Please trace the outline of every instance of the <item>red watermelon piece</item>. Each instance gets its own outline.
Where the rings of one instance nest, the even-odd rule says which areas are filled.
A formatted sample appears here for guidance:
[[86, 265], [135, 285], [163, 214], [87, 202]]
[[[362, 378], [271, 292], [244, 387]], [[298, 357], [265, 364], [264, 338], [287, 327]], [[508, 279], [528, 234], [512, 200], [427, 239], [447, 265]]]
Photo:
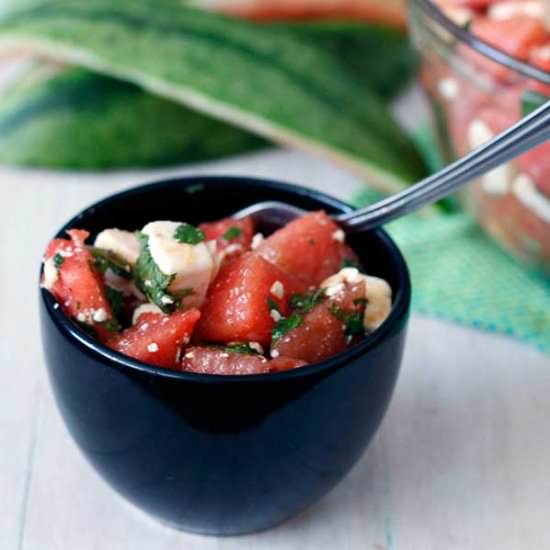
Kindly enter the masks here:
[[338, 294], [321, 302], [304, 315], [302, 324], [289, 332], [272, 344], [272, 354], [298, 359], [310, 363], [315, 363], [329, 358], [343, 351], [348, 347], [349, 340], [345, 332], [344, 322], [332, 312], [332, 308], [337, 308], [341, 312], [353, 313], [358, 312], [363, 314], [365, 305], [363, 301], [366, 295], [365, 283], [361, 282], [357, 284], [347, 286]]
[[200, 317], [200, 313], [196, 308], [186, 311], [178, 311], [170, 315], [154, 313], [145, 313], [140, 316], [138, 322], [133, 326], [108, 340], [107, 344], [111, 349], [138, 360], [153, 365], [177, 370], [179, 363], [180, 348], [189, 341], [195, 325]]
[[45, 257], [45, 261], [58, 259], [57, 278], [50, 290], [65, 313], [69, 316], [92, 327], [96, 332], [99, 339], [103, 341], [112, 335], [111, 331], [106, 328], [107, 322], [114, 320], [111, 306], [106, 296], [106, 289], [101, 275], [95, 270], [91, 254], [84, 244], [89, 235], [87, 231], [72, 229], [67, 231], [71, 239], [54, 239], [48, 245]]
[[342, 240], [343, 232], [324, 211], [310, 213], [291, 222], [271, 235], [261, 243], [257, 250], [259, 254], [283, 271], [300, 279], [308, 285], [316, 287], [325, 279], [339, 271], [345, 258], [355, 256]]
[[[220, 343], [243, 342], [256, 342], [268, 346], [271, 340], [271, 333], [275, 323], [271, 315], [268, 300], [272, 301], [283, 315], [288, 311], [288, 302], [292, 294], [302, 292], [305, 286], [254, 252], [250, 252], [226, 263], [223, 267], [210, 288], [202, 312], [202, 317], [197, 329], [197, 340]], [[283, 294], [279, 295], [273, 291], [274, 285], [276, 290], [282, 286]]]

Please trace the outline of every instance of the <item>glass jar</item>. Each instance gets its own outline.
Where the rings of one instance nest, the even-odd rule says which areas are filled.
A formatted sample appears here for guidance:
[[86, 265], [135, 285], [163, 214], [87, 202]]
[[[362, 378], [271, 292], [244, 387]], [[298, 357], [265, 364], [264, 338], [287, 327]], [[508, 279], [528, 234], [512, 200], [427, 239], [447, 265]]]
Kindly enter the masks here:
[[[438, 7], [429, 0], [411, 0], [409, 11], [411, 35], [421, 59], [420, 79], [432, 106], [438, 141], [443, 158], [448, 162], [466, 154], [505, 129], [550, 98], [550, 72], [513, 58], [476, 37], [468, 29], [469, 11], [463, 8], [450, 8]], [[483, 228], [504, 248], [529, 265], [550, 273], [550, 145], [549, 141], [470, 184], [462, 194], [463, 202], [479, 221]]]

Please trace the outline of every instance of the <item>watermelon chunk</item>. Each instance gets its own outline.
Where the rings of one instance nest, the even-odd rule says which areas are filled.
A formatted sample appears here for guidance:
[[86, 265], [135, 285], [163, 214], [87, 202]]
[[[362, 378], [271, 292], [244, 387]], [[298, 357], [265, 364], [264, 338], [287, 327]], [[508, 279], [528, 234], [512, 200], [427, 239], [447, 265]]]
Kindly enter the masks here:
[[223, 350], [223, 349], [196, 346], [188, 348], [183, 358], [181, 365], [182, 370], [197, 373], [219, 375], [237, 375], [260, 374], [269, 372], [269, 361], [264, 357], [260, 355], [255, 355]]
[[136, 324], [132, 327], [113, 337], [107, 341], [107, 345], [112, 349], [140, 361], [157, 366], [172, 369], [177, 369], [179, 364], [179, 357], [181, 346], [188, 343], [196, 323], [200, 317], [200, 312], [196, 308], [186, 311], [178, 311], [170, 315], [155, 313], [143, 313]]
[[532, 49], [536, 47], [544, 45], [548, 38], [547, 32], [542, 22], [538, 19], [526, 17], [515, 17], [510, 19], [496, 20], [485, 18], [480, 18], [473, 23], [471, 30], [473, 34], [486, 42], [516, 58], [526, 60], [529, 56]]
[[317, 287], [325, 279], [340, 270], [343, 260], [352, 254], [342, 239], [343, 234], [340, 229], [325, 212], [320, 211], [308, 214], [291, 222], [271, 235], [261, 243], [257, 250], [259, 254], [283, 271], [300, 279], [308, 285]]
[[238, 245], [242, 246], [244, 250], [249, 250], [254, 232], [254, 223], [251, 217], [247, 217], [242, 219], [226, 218], [215, 222], [203, 223], [199, 227], [204, 233], [207, 241], [216, 240], [218, 250], [223, 250], [232, 245]]
[[310, 363], [318, 362], [329, 358], [343, 351], [348, 347], [351, 337], [346, 331], [346, 324], [342, 317], [354, 315], [360, 324], [358, 328], [362, 328], [362, 319], [365, 307], [364, 300], [367, 292], [363, 281], [357, 284], [346, 286], [342, 291], [318, 304], [303, 316], [302, 324], [288, 332], [272, 344], [272, 355], [297, 359]]
[[181, 367], [184, 371], [206, 374], [219, 375], [235, 375], [264, 374], [270, 372], [280, 372], [304, 366], [305, 362], [285, 357], [269, 360], [262, 356], [209, 347], [196, 346], [188, 348], [182, 360]]
[[284, 315], [288, 312], [288, 302], [292, 294], [305, 290], [303, 285], [254, 252], [250, 252], [225, 264], [211, 286], [203, 310], [203, 314], [197, 329], [197, 338], [202, 341], [223, 343], [238, 342], [257, 342], [268, 347], [271, 340], [271, 333], [275, 323], [270, 313], [270, 302]]
[[[55, 239], [50, 242], [46, 250], [43, 281], [60, 305], [65, 314], [80, 322], [92, 328], [102, 342], [113, 334], [109, 323], [113, 321], [112, 309], [106, 294], [106, 287], [100, 274], [94, 267], [94, 259], [84, 243], [90, 234], [86, 231], [73, 229], [67, 232], [71, 239]], [[52, 262], [57, 270], [57, 274], [53, 283], [49, 283], [46, 279], [46, 271], [52, 268]]]

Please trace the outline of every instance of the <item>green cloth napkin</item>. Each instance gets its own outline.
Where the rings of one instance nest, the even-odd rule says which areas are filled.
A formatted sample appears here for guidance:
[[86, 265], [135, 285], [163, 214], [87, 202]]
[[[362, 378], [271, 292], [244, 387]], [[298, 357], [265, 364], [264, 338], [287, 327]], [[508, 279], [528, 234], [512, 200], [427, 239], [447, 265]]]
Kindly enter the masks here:
[[[529, 270], [499, 249], [482, 231], [468, 214], [457, 209], [453, 212], [447, 212], [428, 217], [410, 215], [388, 225], [387, 229], [403, 251], [410, 268], [413, 287], [413, 308], [416, 312], [471, 326], [479, 329], [511, 335], [550, 354], [550, 278]], [[352, 201], [358, 207], [371, 203], [381, 196], [369, 189], [356, 194]], [[440, 164], [439, 160], [433, 157], [434, 146], [426, 148], [432, 156], [429, 160], [433, 168]], [[429, 142], [424, 133], [420, 144], [425, 149]]]

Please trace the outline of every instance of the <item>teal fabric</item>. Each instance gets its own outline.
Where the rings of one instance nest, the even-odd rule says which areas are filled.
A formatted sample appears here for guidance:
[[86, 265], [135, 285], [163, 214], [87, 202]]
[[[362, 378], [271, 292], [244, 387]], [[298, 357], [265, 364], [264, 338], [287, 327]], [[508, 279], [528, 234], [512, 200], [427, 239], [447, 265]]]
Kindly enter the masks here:
[[[455, 208], [432, 216], [411, 215], [389, 224], [386, 228], [402, 249], [410, 268], [413, 286], [413, 308], [416, 312], [471, 326], [479, 329], [511, 335], [550, 354], [550, 279], [542, 274], [530, 271], [500, 250], [479, 228], [468, 214]], [[353, 203], [359, 207], [370, 203], [381, 197], [375, 192], [369, 189], [359, 192], [353, 199]], [[431, 164], [435, 167], [437, 159], [431, 158]]]

